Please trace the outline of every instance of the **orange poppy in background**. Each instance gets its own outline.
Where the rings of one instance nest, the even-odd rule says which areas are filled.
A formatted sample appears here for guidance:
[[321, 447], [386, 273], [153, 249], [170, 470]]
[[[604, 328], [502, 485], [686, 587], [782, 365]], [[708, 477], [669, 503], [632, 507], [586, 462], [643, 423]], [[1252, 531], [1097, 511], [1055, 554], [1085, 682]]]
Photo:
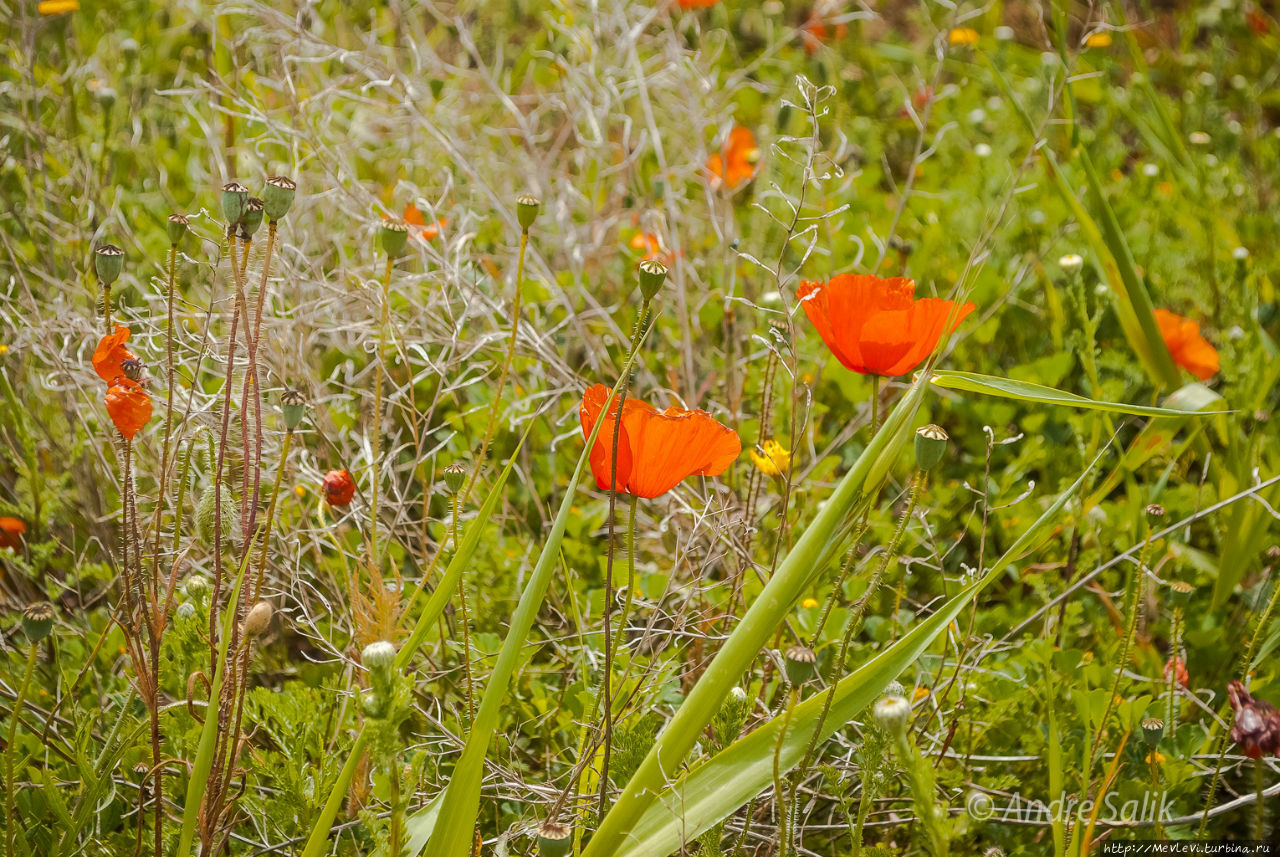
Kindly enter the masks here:
[[0, 518], [0, 549], [9, 548], [16, 550], [21, 548], [22, 540], [27, 528], [23, 521], [15, 517], [5, 516]]
[[1196, 322], [1162, 309], [1155, 309], [1154, 314], [1161, 335], [1175, 363], [1202, 380], [1207, 380], [1219, 371], [1220, 365], [1218, 352], [1200, 333], [1200, 327]]
[[[725, 471], [741, 454], [741, 444], [736, 432], [718, 422], [708, 412], [671, 407], [660, 411], [639, 399], [626, 398], [619, 435], [616, 475], [617, 491], [638, 497], [653, 498], [666, 493], [687, 477], [695, 475], [715, 476]], [[613, 435], [618, 406], [615, 399], [601, 427], [589, 459], [598, 488], [608, 491], [611, 471]], [[579, 409], [584, 438], [588, 438], [602, 414], [611, 390], [601, 383], [586, 389]]]
[[93, 367], [102, 380], [110, 384], [118, 376], [123, 374], [122, 364], [127, 360], [137, 359], [135, 354], [124, 345], [131, 335], [130, 329], [123, 325], [117, 325], [113, 333], [102, 338], [95, 350], [92, 360]]
[[125, 438], [131, 440], [136, 434], [152, 417], [152, 401], [140, 383], [122, 375], [118, 375], [111, 382], [104, 400], [108, 413], [116, 427]]
[[829, 27], [825, 21], [840, 12], [840, 0], [817, 0], [809, 16], [801, 29], [804, 46], [807, 53], [814, 54], [830, 39], [843, 39], [848, 33], [848, 26], [843, 21]]
[[448, 218], [441, 218], [432, 224], [427, 224], [425, 216], [416, 206], [411, 203], [406, 205], [402, 216], [404, 221], [411, 227], [413, 232], [424, 241], [430, 241], [437, 237], [443, 229], [447, 227], [449, 223]]
[[355, 484], [349, 472], [345, 469], [329, 471], [324, 477], [322, 485], [326, 501], [330, 506], [339, 507], [344, 507], [350, 504], [354, 496]]
[[899, 277], [881, 278], [870, 275], [841, 274], [826, 282], [803, 282], [796, 293], [806, 314], [830, 350], [845, 367], [859, 373], [893, 377], [911, 372], [931, 354], [942, 336], [954, 330], [975, 307], [971, 302], [959, 305], [952, 301], [938, 298], [914, 299], [914, 280]]
[[737, 189], [752, 179], [759, 167], [760, 153], [755, 137], [751, 130], [742, 126], [735, 126], [731, 131], [723, 152], [714, 153], [707, 159], [706, 166], [712, 187], [718, 189], [723, 186], [732, 191]]
[[677, 0], [678, 5], [684, 9], [708, 8], [717, 4], [720, 0]]

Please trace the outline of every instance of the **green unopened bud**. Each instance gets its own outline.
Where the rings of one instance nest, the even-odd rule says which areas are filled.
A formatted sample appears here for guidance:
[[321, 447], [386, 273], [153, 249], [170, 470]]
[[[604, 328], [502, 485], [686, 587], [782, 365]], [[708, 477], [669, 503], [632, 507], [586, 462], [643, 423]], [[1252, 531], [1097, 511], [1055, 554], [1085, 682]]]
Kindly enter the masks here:
[[264, 203], [266, 217], [273, 222], [282, 220], [290, 209], [296, 195], [296, 183], [287, 177], [281, 176], [273, 176], [267, 178], [262, 197]]
[[253, 638], [261, 635], [267, 628], [273, 616], [273, 609], [271, 604], [264, 600], [256, 603], [246, 616], [243, 623], [242, 633], [245, 638]]
[[409, 232], [407, 224], [401, 221], [387, 221], [381, 226], [379, 238], [382, 249], [390, 258], [397, 258], [403, 255], [406, 248]]
[[110, 244], [103, 244], [94, 249], [94, 264], [95, 272], [100, 282], [107, 285], [113, 284], [118, 278], [122, 272], [124, 263], [124, 251], [117, 246]]
[[196, 574], [191, 577], [186, 581], [185, 588], [187, 596], [201, 602], [207, 597], [209, 590], [209, 583], [207, 578], [202, 575]]
[[389, 706], [386, 694], [367, 688], [361, 695], [360, 702], [362, 710], [367, 717], [373, 719], [381, 719], [386, 716]]
[[463, 489], [466, 480], [467, 468], [461, 462], [455, 462], [443, 468], [443, 476], [446, 487], [450, 494], [456, 495]]
[[53, 605], [46, 601], [41, 601], [29, 605], [22, 614], [21, 624], [25, 635], [32, 645], [40, 644], [52, 631], [55, 615]]
[[1186, 607], [1189, 603], [1195, 591], [1195, 587], [1184, 581], [1171, 581], [1168, 585], [1168, 599], [1170, 604], [1177, 607]]
[[180, 214], [172, 214], [168, 216], [167, 223], [168, 237], [172, 245], [177, 245], [189, 230], [189, 222], [188, 218]]
[[572, 851], [572, 829], [566, 825], [550, 821], [546, 821], [539, 826], [536, 834], [539, 857], [565, 857]]
[[640, 288], [645, 301], [652, 301], [662, 288], [668, 273], [667, 267], [658, 260], [648, 259], [640, 262], [638, 267]]
[[300, 425], [305, 415], [306, 399], [300, 391], [291, 389], [284, 391], [281, 395], [281, 410], [286, 429], [292, 431]]
[[246, 200], [244, 211], [240, 221], [240, 238], [252, 238], [262, 224], [264, 217], [264, 203], [260, 198], [250, 197]]
[[237, 182], [233, 181], [227, 183], [222, 187], [221, 204], [225, 222], [229, 230], [238, 223], [242, 218], [249, 195], [249, 189]]
[[925, 471], [930, 471], [940, 462], [945, 454], [949, 437], [945, 430], [936, 425], [928, 424], [917, 429], [915, 437], [915, 451], [918, 469]]
[[878, 726], [891, 736], [898, 737], [904, 736], [911, 716], [911, 705], [903, 695], [891, 695], [883, 697], [874, 704], [873, 711], [873, 716]]
[[784, 669], [789, 683], [795, 686], [803, 685], [814, 678], [817, 672], [816, 664], [817, 660], [815, 652], [809, 648], [798, 644], [789, 648], [784, 654]]
[[540, 208], [541, 203], [537, 198], [531, 195], [526, 194], [521, 196], [517, 200], [517, 218], [522, 230], [526, 232], [530, 229], [536, 218]]
[[362, 652], [361, 659], [363, 663], [371, 672], [386, 674], [394, 666], [396, 655], [396, 648], [393, 643], [386, 641], [376, 641], [366, 646]]
[[1159, 743], [1163, 735], [1164, 727], [1164, 721], [1158, 718], [1145, 718], [1141, 723], [1142, 734], [1144, 742], [1149, 746], [1154, 747]]

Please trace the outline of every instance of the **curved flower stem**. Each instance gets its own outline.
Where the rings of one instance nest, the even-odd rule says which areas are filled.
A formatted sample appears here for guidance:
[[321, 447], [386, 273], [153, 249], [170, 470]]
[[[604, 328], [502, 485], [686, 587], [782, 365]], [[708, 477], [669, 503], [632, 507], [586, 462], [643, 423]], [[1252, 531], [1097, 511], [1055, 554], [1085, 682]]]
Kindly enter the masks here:
[[111, 295], [111, 284], [103, 282], [102, 287], [103, 315], [105, 332], [109, 336], [112, 332], [112, 324], [110, 303]]
[[6, 811], [7, 853], [16, 855], [15, 844], [16, 825], [15, 782], [15, 764], [16, 742], [21, 712], [34, 670], [38, 652], [38, 644], [30, 644], [24, 672], [13, 706], [8, 732], [6, 752]]

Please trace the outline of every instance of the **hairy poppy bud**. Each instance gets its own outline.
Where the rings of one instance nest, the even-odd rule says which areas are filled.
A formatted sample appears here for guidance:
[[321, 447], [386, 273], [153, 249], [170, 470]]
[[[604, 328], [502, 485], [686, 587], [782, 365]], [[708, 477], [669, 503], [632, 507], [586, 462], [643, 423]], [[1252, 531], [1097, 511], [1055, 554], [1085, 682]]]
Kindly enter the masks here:
[[924, 471], [930, 471], [941, 461], [946, 451], [949, 436], [946, 431], [937, 425], [928, 424], [917, 429], [915, 436], [915, 452], [918, 468]]
[[167, 225], [168, 235], [171, 245], [177, 245], [189, 230], [189, 221], [187, 217], [181, 214], [170, 214], [167, 219]]
[[249, 189], [235, 181], [227, 182], [222, 188], [221, 204], [225, 222], [228, 229], [236, 225], [242, 218], [249, 195]]
[[667, 267], [656, 259], [648, 259], [640, 262], [638, 267], [639, 273], [639, 283], [642, 294], [646, 302], [652, 301], [661, 289], [665, 281], [668, 271]]
[[1141, 722], [1142, 735], [1143, 739], [1148, 745], [1153, 747], [1157, 745], [1162, 737], [1164, 729], [1164, 721], [1158, 718], [1145, 718]]
[[454, 462], [444, 468], [443, 475], [446, 487], [450, 494], [456, 495], [463, 489], [466, 479], [467, 468], [461, 462]]
[[517, 219], [523, 231], [526, 232], [530, 229], [536, 218], [540, 208], [541, 203], [537, 198], [531, 195], [526, 194], [521, 196], [517, 200]]
[[386, 671], [391, 669], [394, 665], [396, 654], [396, 648], [393, 643], [386, 641], [376, 641], [366, 646], [362, 652], [361, 659], [364, 665], [372, 671]]
[[266, 217], [273, 222], [283, 219], [291, 207], [295, 197], [296, 189], [296, 183], [287, 177], [281, 176], [273, 176], [267, 178], [262, 196]]
[[131, 380], [139, 382], [142, 378], [144, 365], [142, 361], [136, 358], [130, 358], [121, 362], [121, 369], [125, 376]]
[[21, 622], [24, 633], [31, 644], [35, 645], [41, 642], [51, 633], [55, 615], [53, 605], [46, 601], [30, 604], [23, 612]]
[[566, 825], [550, 821], [545, 821], [538, 827], [536, 836], [539, 857], [564, 857], [572, 851], [572, 829]]
[[117, 246], [110, 244], [103, 244], [94, 249], [94, 268], [99, 281], [107, 285], [113, 284], [118, 278], [122, 272], [124, 263], [124, 251]]
[[185, 588], [187, 596], [202, 602], [207, 595], [209, 590], [209, 583], [207, 578], [198, 574], [193, 576], [186, 581]]
[[873, 717], [880, 728], [893, 737], [901, 737], [905, 734], [911, 715], [911, 705], [904, 696], [895, 694], [883, 697], [876, 702], [873, 708]]
[[1234, 722], [1229, 736], [1250, 758], [1258, 759], [1265, 755], [1280, 755], [1280, 714], [1270, 703], [1252, 698], [1240, 681], [1232, 681], [1228, 687], [1229, 700], [1234, 713]]
[[261, 226], [264, 216], [264, 203], [260, 198], [250, 197], [246, 200], [243, 214], [240, 223], [240, 234], [242, 238], [251, 238]]
[[281, 395], [281, 410], [286, 429], [291, 431], [297, 428], [305, 416], [306, 398], [300, 391], [291, 389], [284, 391]]
[[798, 644], [789, 648], [784, 654], [784, 667], [789, 683], [796, 686], [802, 685], [813, 679], [816, 675], [816, 654], [812, 649]]
[[273, 615], [272, 605], [267, 601], [263, 600], [256, 603], [247, 614], [243, 622], [242, 633], [245, 638], [253, 638], [261, 635], [269, 625]]
[[369, 719], [381, 719], [386, 716], [389, 705], [385, 694], [372, 689], [367, 689], [361, 695], [360, 702], [362, 710]]
[[407, 224], [401, 221], [388, 221], [381, 226], [379, 238], [382, 249], [390, 258], [397, 258], [404, 254], [409, 233]]
[[[210, 544], [214, 541], [214, 528], [217, 499], [213, 485], [209, 485], [202, 493], [195, 510], [196, 535], [203, 541]], [[235, 515], [234, 500], [227, 486], [221, 485], [221, 538], [225, 541], [231, 537], [232, 529], [232, 520]]]

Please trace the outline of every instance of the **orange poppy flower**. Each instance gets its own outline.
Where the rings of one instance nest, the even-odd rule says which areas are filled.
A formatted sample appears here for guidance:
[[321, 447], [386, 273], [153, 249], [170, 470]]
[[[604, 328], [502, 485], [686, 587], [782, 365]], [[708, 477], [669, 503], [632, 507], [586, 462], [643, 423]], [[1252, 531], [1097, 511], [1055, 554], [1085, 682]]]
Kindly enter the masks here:
[[1161, 335], [1175, 363], [1202, 380], [1207, 380], [1217, 373], [1220, 367], [1218, 351], [1200, 334], [1200, 327], [1196, 322], [1162, 309], [1155, 309], [1154, 314]]
[[346, 469], [328, 471], [323, 480], [322, 487], [325, 493], [325, 500], [330, 506], [339, 507], [344, 507], [350, 504], [354, 496], [355, 486], [353, 479]]
[[104, 400], [108, 413], [116, 427], [126, 439], [132, 439], [136, 434], [152, 417], [152, 403], [150, 397], [143, 389], [140, 383], [122, 375], [117, 375], [111, 382]]
[[678, 5], [684, 9], [708, 8], [717, 4], [720, 0], [677, 0]]
[[116, 377], [123, 374], [122, 363], [127, 360], [137, 359], [135, 354], [124, 345], [131, 335], [130, 329], [123, 325], [117, 325], [114, 333], [102, 338], [95, 350], [92, 360], [93, 367], [102, 380], [110, 384]]
[[1164, 667], [1163, 672], [1165, 681], [1176, 680], [1177, 684], [1184, 688], [1188, 687], [1189, 683], [1189, 674], [1184, 660], [1179, 657], [1169, 658]]
[[448, 218], [441, 218], [433, 224], [427, 224], [424, 214], [415, 206], [411, 203], [406, 205], [402, 216], [404, 221], [412, 227], [419, 238], [425, 241], [430, 241], [437, 237], [442, 230], [447, 227], [449, 222]]
[[802, 282], [797, 294], [806, 314], [830, 350], [845, 367], [859, 373], [893, 377], [911, 372], [930, 355], [943, 335], [952, 331], [976, 307], [970, 302], [958, 306], [952, 301], [936, 298], [914, 299], [914, 280], [898, 277], [885, 279], [870, 275], [841, 274], [826, 282]]
[[842, 39], [847, 35], [848, 27], [842, 22], [828, 28], [825, 20], [838, 12], [840, 3], [829, 0], [817, 0], [808, 18], [801, 29], [805, 51], [811, 55], [817, 53], [823, 44], [832, 39]]
[[736, 125], [730, 132], [728, 141], [722, 152], [713, 153], [708, 159], [706, 163], [710, 183], [713, 188], [718, 189], [723, 186], [731, 191], [737, 189], [752, 179], [758, 169], [761, 154], [754, 135], [749, 128]]
[[[702, 410], [688, 410], [672, 407], [661, 411], [640, 400], [628, 398], [623, 408], [622, 426], [619, 432], [616, 487], [618, 491], [637, 497], [654, 498], [666, 493], [687, 477], [695, 475], [715, 476], [726, 470], [741, 453], [741, 443], [736, 433]], [[602, 425], [589, 459], [598, 488], [608, 490], [610, 480], [612, 443], [617, 407], [616, 399]], [[601, 415], [610, 392], [608, 387], [598, 383], [585, 391], [580, 408], [580, 416], [584, 437], [588, 438]]]
[[0, 549], [9, 548], [16, 550], [20, 549], [26, 529], [25, 523], [19, 519], [14, 517], [5, 516], [0, 518]]

